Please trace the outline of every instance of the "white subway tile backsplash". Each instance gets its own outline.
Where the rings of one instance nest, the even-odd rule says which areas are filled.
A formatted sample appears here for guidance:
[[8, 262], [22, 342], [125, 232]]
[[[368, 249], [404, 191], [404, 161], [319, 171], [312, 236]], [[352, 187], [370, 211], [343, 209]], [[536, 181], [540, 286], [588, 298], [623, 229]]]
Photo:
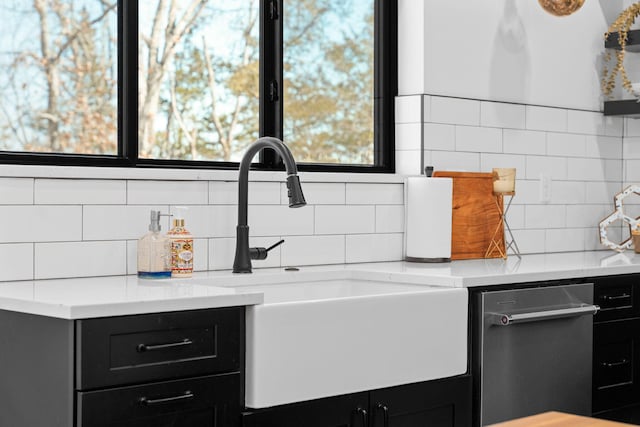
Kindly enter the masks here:
[[623, 118], [619, 117], [605, 116], [603, 117], [605, 129], [605, 135], [608, 136], [622, 137], [624, 132], [624, 123]]
[[374, 184], [346, 183], [346, 202], [348, 205], [371, 204], [404, 204], [404, 189], [403, 184]]
[[352, 206], [315, 206], [315, 234], [342, 234], [373, 233], [375, 230], [375, 206], [354, 205]]
[[421, 108], [421, 103], [423, 102], [422, 95], [413, 95], [409, 96], [399, 96], [395, 97], [395, 123], [422, 123]]
[[29, 280], [33, 279], [33, 275], [34, 247], [33, 243], [20, 243], [16, 244], [0, 244], [0, 257], [3, 267], [0, 271], [0, 281], [21, 280]]
[[633, 182], [636, 183], [640, 183], [640, 160], [624, 160], [624, 181], [629, 183]]
[[605, 169], [605, 181], [614, 181], [619, 182], [623, 180], [623, 170], [621, 166], [622, 162], [618, 160], [609, 160], [605, 159], [603, 161]]
[[536, 204], [543, 203], [539, 200], [540, 198], [540, 186], [539, 181], [535, 180], [530, 180], [518, 179], [518, 171], [516, 171], [517, 176], [515, 190], [516, 194], [513, 200], [512, 204], [517, 205], [521, 205]]
[[28, 205], [34, 203], [34, 178], [0, 178], [0, 205]]
[[404, 206], [400, 205], [378, 205], [375, 210], [375, 233], [395, 233], [404, 231]]
[[624, 137], [623, 152], [623, 156], [625, 160], [636, 160], [640, 159], [640, 137]]
[[[346, 183], [319, 183], [311, 182], [302, 184], [304, 196], [308, 205], [330, 204], [335, 205], [344, 205], [346, 198]], [[288, 201], [287, 188], [285, 183], [281, 183], [281, 196], [282, 204], [288, 205]]]
[[545, 230], [545, 252], [557, 252], [583, 251], [585, 247], [585, 234], [583, 229], [579, 228], [569, 228], [565, 229], [549, 229]]
[[466, 99], [431, 96], [431, 122], [436, 123], [441, 123], [476, 126], [480, 125], [480, 101]]
[[[209, 204], [218, 205], [233, 205], [238, 203], [238, 195], [239, 191], [237, 182], [223, 181], [209, 181], [209, 187], [208, 200]], [[249, 194], [249, 200], [255, 200], [250, 196], [253, 194]], [[250, 188], [250, 193], [254, 188]], [[258, 194], [253, 197], [259, 196], [259, 191]]]
[[414, 151], [395, 151], [396, 172], [397, 174], [406, 175], [415, 175], [420, 173], [421, 165], [421, 160], [420, 158], [422, 154], [418, 149]]
[[378, 234], [346, 235], [346, 262], [349, 263], [387, 261], [399, 261], [403, 259], [403, 234], [399, 233], [395, 234]]
[[566, 207], [563, 205], [528, 205], [525, 210], [525, 224], [527, 229], [562, 228], [566, 226]]
[[431, 121], [431, 99], [432, 97], [428, 95], [422, 95], [423, 99], [423, 122], [427, 122]]
[[568, 114], [566, 109], [534, 106], [526, 106], [526, 128], [532, 130], [536, 130], [562, 132], [567, 132], [568, 124]]
[[568, 132], [575, 133], [593, 135], [606, 135], [605, 122], [602, 113], [597, 112], [574, 110], [568, 110]]
[[525, 228], [525, 205], [515, 205], [513, 201], [512, 204], [509, 208], [507, 215], [507, 221], [509, 226], [512, 230]]
[[606, 161], [601, 159], [579, 158], [567, 158], [567, 179], [571, 180], [594, 181], [606, 181]]
[[431, 154], [432, 160], [432, 164], [435, 168], [435, 170], [464, 171], [476, 172], [480, 170], [480, 153], [453, 152], [433, 151]]
[[540, 179], [541, 174], [551, 177], [554, 180], [567, 180], [567, 159], [563, 157], [533, 156], [526, 156], [526, 179]]
[[603, 246], [600, 242], [599, 233], [599, 227], [592, 227], [590, 228], [584, 228], [585, 248], [586, 251], [590, 251], [599, 250], [601, 251], [607, 249], [607, 248]]
[[551, 193], [551, 204], [563, 204], [567, 205], [574, 204], [584, 204], [586, 199], [585, 193], [586, 183], [577, 181], [553, 181], [551, 185], [552, 188]]
[[588, 204], [604, 204], [609, 203], [613, 206], [613, 196], [622, 190], [622, 185], [618, 182], [586, 182], [586, 198], [585, 202]]
[[491, 172], [493, 168], [516, 168], [516, 178], [524, 177], [525, 173], [525, 162], [526, 160], [525, 156], [520, 155], [506, 154], [481, 153], [481, 166], [480, 170], [484, 172]]
[[546, 132], [537, 131], [508, 129], [503, 129], [503, 149], [504, 153], [539, 155], [546, 155]]
[[[299, 208], [290, 208], [285, 205], [272, 206], [268, 205], [254, 205], [249, 208], [248, 217], [248, 223], [250, 227], [250, 235], [257, 236], [303, 235], [309, 235], [314, 233], [314, 210], [320, 207], [307, 206]], [[235, 225], [234, 227], [234, 236], [235, 234]]]
[[208, 252], [208, 239], [200, 239], [194, 238], [193, 255], [193, 265], [194, 271], [204, 271], [208, 270], [208, 259], [209, 261]]
[[127, 241], [111, 241], [109, 242], [77, 242], [35, 243], [35, 279], [43, 279], [99, 276], [122, 275], [127, 274]]
[[427, 123], [424, 126], [424, 150], [436, 150], [453, 151], [455, 150], [456, 136], [456, 126], [447, 124]]
[[[238, 210], [237, 206], [228, 205], [224, 206], [213, 206], [208, 209], [203, 207], [191, 209], [195, 212], [192, 215], [191, 223], [192, 232], [197, 233], [196, 236], [201, 237], [234, 237], [236, 234], [236, 230], [238, 215]], [[254, 206], [250, 205], [247, 211], [250, 213]]]
[[162, 204], [189, 205], [208, 204], [208, 185], [206, 181], [158, 181], [130, 180], [127, 184], [127, 204], [132, 205], [147, 205]]
[[395, 125], [395, 136], [396, 150], [404, 151], [407, 150], [420, 150], [422, 145], [422, 123], [400, 123]]
[[616, 159], [621, 160], [623, 157], [623, 146], [627, 147], [626, 146], [626, 139], [624, 146], [623, 144], [622, 138], [617, 137], [599, 136], [588, 136], [585, 137], [586, 147], [586, 156], [588, 157], [608, 159]]
[[483, 101], [480, 106], [481, 112], [480, 122], [481, 126], [500, 128], [517, 129], [525, 129], [525, 105], [495, 102], [487, 102]]
[[85, 204], [116, 205], [126, 204], [127, 198], [127, 185], [126, 181], [73, 179], [35, 179], [34, 200], [36, 204], [46, 204], [63, 205], [72, 204], [76, 205]]
[[498, 153], [502, 152], [502, 130], [495, 128], [491, 128], [467, 126], [456, 126], [455, 141], [456, 151], [477, 152], [493, 152]]
[[127, 240], [126, 243], [126, 260], [127, 274], [137, 274], [137, 246], [138, 240]]
[[521, 253], [526, 254], [545, 253], [545, 234], [544, 230], [536, 230], [522, 229], [520, 230], [513, 230], [513, 234], [517, 245]]
[[625, 143], [627, 137], [640, 137], [640, 120], [633, 118], [624, 118], [624, 131]]
[[580, 228], [597, 227], [600, 221], [610, 214], [613, 210], [613, 205], [592, 205], [586, 204], [584, 205], [570, 205], [566, 206], [567, 213], [566, 226], [570, 228]]
[[345, 262], [345, 235], [332, 235], [330, 236], [293, 236], [284, 238], [286, 241], [282, 248], [282, 266], [324, 265], [325, 264], [337, 264]]
[[549, 132], [547, 135], [547, 147], [546, 151], [547, 155], [552, 156], [582, 157], [586, 157], [586, 136], [577, 134]]
[[[237, 206], [229, 205], [216, 205], [212, 206], [186, 206], [185, 221], [185, 228], [190, 231], [195, 238], [201, 238], [235, 236], [235, 231], [237, 223]], [[171, 206], [169, 211], [172, 215], [176, 215], [178, 211], [176, 206]], [[163, 231], [168, 231], [169, 228], [163, 227]]]
[[0, 241], [4, 243], [33, 242], [68, 241], [78, 241], [82, 239], [82, 206], [57, 206], [37, 205], [35, 206], [0, 206]]
[[[77, 207], [78, 210], [82, 209], [82, 220], [78, 219], [79, 224], [82, 226], [82, 240], [115, 240], [138, 239], [148, 232], [148, 228], [150, 223], [150, 210], [158, 210], [164, 213], [169, 213], [168, 206], [126, 206], [122, 205], [116, 206], [85, 205], [84, 207]], [[169, 220], [165, 217], [161, 217], [161, 227], [165, 233], [168, 229]], [[68, 241], [73, 239], [55, 239], [60, 240]]]

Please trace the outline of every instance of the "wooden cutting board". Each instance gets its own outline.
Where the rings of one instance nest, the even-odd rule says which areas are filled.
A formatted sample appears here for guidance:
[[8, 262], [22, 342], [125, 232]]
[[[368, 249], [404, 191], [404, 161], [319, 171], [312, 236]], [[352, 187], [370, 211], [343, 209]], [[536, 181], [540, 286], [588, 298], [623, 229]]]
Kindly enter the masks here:
[[[505, 253], [504, 227], [499, 225], [503, 209], [503, 198], [496, 198], [493, 193], [493, 178], [492, 173], [434, 171], [433, 177], [449, 177], [453, 179], [452, 223], [452, 233], [451, 260], [484, 258], [496, 230], [495, 240], [502, 253]], [[487, 258], [501, 258], [500, 252], [494, 248]]]
[[549, 412], [493, 425], [489, 427], [618, 427], [631, 426], [627, 424], [575, 415], [557, 412]]

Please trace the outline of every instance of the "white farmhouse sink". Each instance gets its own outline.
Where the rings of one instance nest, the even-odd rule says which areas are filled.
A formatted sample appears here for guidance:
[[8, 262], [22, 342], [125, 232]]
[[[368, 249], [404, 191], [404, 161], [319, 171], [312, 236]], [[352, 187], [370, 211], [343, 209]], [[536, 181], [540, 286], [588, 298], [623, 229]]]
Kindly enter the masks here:
[[264, 305], [247, 306], [246, 391], [246, 407], [260, 408], [342, 394], [463, 374], [467, 368], [467, 291], [463, 288], [444, 288], [349, 279], [342, 279], [289, 284], [275, 284], [241, 287], [249, 291], [264, 292]]

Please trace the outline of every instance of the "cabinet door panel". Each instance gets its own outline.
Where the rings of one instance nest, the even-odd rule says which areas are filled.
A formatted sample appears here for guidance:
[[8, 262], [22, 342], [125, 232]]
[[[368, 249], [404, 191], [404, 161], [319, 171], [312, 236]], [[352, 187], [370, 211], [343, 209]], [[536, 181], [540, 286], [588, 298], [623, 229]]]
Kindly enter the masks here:
[[593, 377], [593, 412], [599, 412], [624, 406], [638, 401], [640, 394], [640, 319], [632, 319], [594, 324]]
[[[406, 385], [373, 391], [370, 395], [372, 419], [371, 427], [469, 427], [471, 423], [471, 376], [462, 376], [446, 379]], [[385, 426], [385, 415], [389, 420]]]
[[243, 427], [369, 427], [364, 425], [368, 420], [366, 409], [368, 405], [368, 393], [358, 393], [348, 395], [315, 400], [259, 410], [253, 410], [243, 414]]
[[237, 427], [240, 420], [240, 374], [234, 373], [134, 386], [88, 392], [78, 392], [78, 427], [156, 427], [160, 426], [183, 427]]

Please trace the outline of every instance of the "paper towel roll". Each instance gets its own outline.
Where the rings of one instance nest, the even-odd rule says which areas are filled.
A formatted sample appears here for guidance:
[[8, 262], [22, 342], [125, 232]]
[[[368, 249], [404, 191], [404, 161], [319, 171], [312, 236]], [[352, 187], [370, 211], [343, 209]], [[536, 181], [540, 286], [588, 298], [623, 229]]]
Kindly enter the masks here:
[[406, 217], [405, 226], [406, 260], [414, 262], [449, 262], [451, 257], [452, 192], [453, 183], [451, 178], [436, 178], [421, 176], [417, 177], [408, 177], [405, 185], [406, 193]]

